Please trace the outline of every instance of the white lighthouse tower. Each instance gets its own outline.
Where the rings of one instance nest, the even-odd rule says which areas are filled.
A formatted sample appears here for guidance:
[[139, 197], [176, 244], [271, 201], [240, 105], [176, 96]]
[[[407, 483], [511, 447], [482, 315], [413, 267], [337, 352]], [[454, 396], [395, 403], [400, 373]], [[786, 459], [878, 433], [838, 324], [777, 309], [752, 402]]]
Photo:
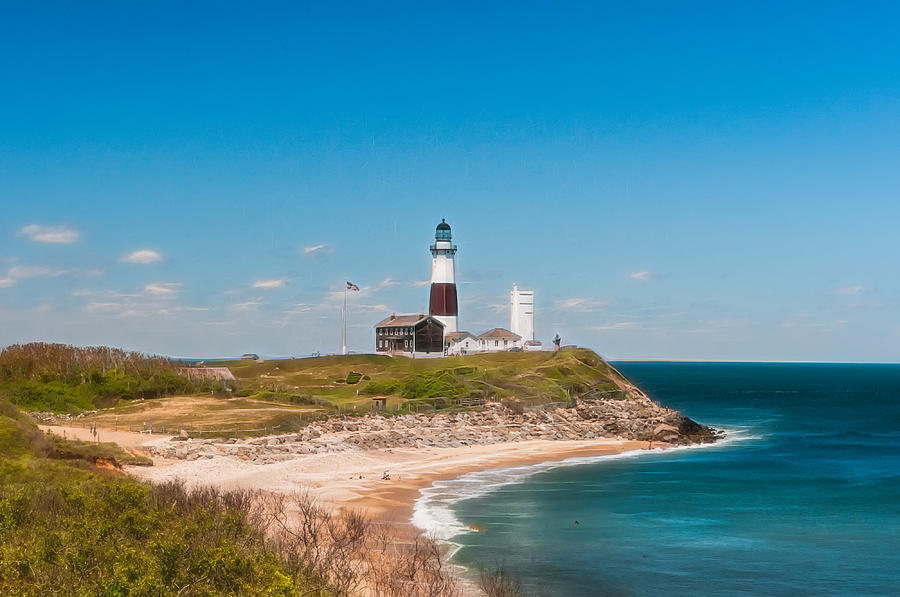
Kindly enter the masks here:
[[450, 227], [443, 218], [441, 223], [437, 225], [434, 244], [429, 247], [433, 257], [429, 307], [429, 314], [445, 324], [445, 334], [457, 331], [458, 306], [454, 263], [457, 247], [452, 244], [452, 236]]
[[529, 290], [520, 290], [515, 283], [510, 294], [510, 330], [514, 333], [522, 337], [524, 342], [534, 341], [534, 292]]

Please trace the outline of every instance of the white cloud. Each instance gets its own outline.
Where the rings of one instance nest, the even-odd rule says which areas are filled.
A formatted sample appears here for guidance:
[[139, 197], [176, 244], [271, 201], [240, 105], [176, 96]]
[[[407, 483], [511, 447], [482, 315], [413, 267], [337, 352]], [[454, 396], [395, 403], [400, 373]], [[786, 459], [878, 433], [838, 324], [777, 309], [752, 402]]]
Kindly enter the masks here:
[[244, 312], [256, 310], [261, 303], [261, 301], [257, 300], [251, 300], [245, 302], [233, 304], [230, 308], [235, 311]]
[[153, 283], [155, 284], [150, 284], [144, 287], [144, 293], [157, 297], [170, 297], [175, 295], [181, 286], [181, 283]]
[[22, 228], [19, 232], [30, 240], [34, 242], [53, 244], [71, 244], [75, 242], [79, 239], [79, 233], [75, 230], [62, 225], [53, 227], [43, 226], [36, 224], [32, 224]]
[[591, 330], [602, 331], [608, 331], [615, 330], [628, 329], [636, 327], [636, 323], [631, 321], [623, 321], [621, 322], [617, 322], [606, 324], [597, 325], [590, 328]]
[[8, 269], [6, 276], [0, 280], [0, 288], [7, 288], [15, 285], [19, 280], [42, 277], [57, 277], [65, 274], [78, 273], [78, 270], [53, 270], [49, 268], [41, 266], [14, 266]]
[[46, 267], [40, 266], [14, 266], [8, 270], [8, 277], [15, 279], [20, 279], [40, 277], [57, 277], [67, 272], [64, 270], [52, 270]]
[[573, 297], [574, 298], [563, 299], [557, 300], [556, 303], [559, 308], [570, 310], [580, 310], [585, 311], [598, 309], [602, 309], [610, 304], [609, 300]]
[[838, 289], [838, 294], [850, 296], [855, 296], [860, 294], [864, 289], [864, 285], [854, 285]]
[[110, 313], [120, 311], [123, 306], [121, 303], [115, 302], [93, 302], [86, 305], [86, 310], [93, 312]]
[[422, 287], [426, 286], [430, 284], [430, 280], [421, 280], [419, 281], [415, 281], [411, 282], [411, 286], [416, 287]]
[[255, 282], [252, 286], [253, 288], [266, 289], [271, 289], [283, 287], [285, 283], [285, 279], [274, 279], [270, 280], [263, 280]]
[[366, 304], [361, 304], [359, 305], [353, 305], [352, 308], [367, 310], [376, 311], [386, 311], [384, 312], [391, 310], [386, 305], [382, 304], [376, 304], [372, 305]]
[[628, 273], [628, 278], [635, 280], [647, 281], [653, 278], [653, 273], [648, 271], [639, 271], [637, 272], [632, 272]]
[[494, 313], [505, 313], [509, 311], [509, 303], [491, 303], [490, 301], [492, 297], [488, 298], [483, 296], [468, 296], [460, 299], [461, 303], [466, 306], [466, 311], [472, 310], [473, 311], [482, 309]]
[[794, 319], [786, 320], [781, 323], [781, 327], [788, 329], [799, 328], [816, 331], [832, 332], [846, 325], [847, 321], [843, 320], [817, 321], [811, 320], [801, 316], [799, 319]]
[[313, 246], [304, 247], [302, 250], [305, 256], [321, 256], [328, 255], [333, 253], [333, 248], [326, 244], [311, 245]]
[[312, 311], [317, 307], [311, 304], [305, 303], [296, 303], [284, 313], [289, 314], [294, 314], [307, 313]]
[[120, 261], [125, 263], [140, 264], [149, 264], [161, 261], [163, 257], [160, 253], [152, 250], [145, 249], [134, 251], [120, 258]]

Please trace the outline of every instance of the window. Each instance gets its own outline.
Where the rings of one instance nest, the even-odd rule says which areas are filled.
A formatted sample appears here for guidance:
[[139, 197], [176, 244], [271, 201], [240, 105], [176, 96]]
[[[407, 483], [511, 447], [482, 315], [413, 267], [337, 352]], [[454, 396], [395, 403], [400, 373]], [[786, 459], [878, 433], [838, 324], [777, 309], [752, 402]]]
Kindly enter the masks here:
[[495, 340], [494, 345], [495, 347], [499, 346], [499, 340]]

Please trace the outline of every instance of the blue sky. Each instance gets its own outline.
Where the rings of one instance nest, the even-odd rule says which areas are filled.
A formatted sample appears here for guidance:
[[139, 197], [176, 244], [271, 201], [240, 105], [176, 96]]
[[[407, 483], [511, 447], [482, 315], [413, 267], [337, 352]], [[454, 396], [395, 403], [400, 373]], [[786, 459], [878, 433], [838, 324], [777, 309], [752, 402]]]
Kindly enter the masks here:
[[723, 3], [518, 4], [451, 3], [204, 4], [98, 2], [3, 6], [0, 33], [0, 345], [35, 340], [111, 345], [176, 355], [291, 354], [340, 350], [340, 290], [346, 278], [362, 286], [351, 312], [351, 349], [371, 349], [371, 325], [387, 313], [425, 309], [433, 227], [446, 216], [459, 245], [460, 326], [475, 332], [508, 324], [507, 294], [513, 282], [536, 291], [536, 335], [548, 344], [554, 333], [614, 358], [900, 361], [900, 239], [900, 46], [898, 5]]

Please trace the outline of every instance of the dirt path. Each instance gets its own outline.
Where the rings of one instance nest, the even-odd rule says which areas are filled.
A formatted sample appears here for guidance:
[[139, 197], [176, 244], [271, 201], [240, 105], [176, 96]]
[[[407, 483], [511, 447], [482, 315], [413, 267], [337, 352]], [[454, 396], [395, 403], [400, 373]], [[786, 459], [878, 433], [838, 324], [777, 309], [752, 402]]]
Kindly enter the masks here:
[[170, 441], [170, 436], [142, 434], [125, 431], [116, 431], [99, 428], [97, 437], [91, 434], [89, 427], [61, 426], [40, 425], [40, 429], [58, 436], [73, 440], [88, 441], [113, 442], [127, 449], [140, 451], [145, 444], [152, 443], [159, 443]]

